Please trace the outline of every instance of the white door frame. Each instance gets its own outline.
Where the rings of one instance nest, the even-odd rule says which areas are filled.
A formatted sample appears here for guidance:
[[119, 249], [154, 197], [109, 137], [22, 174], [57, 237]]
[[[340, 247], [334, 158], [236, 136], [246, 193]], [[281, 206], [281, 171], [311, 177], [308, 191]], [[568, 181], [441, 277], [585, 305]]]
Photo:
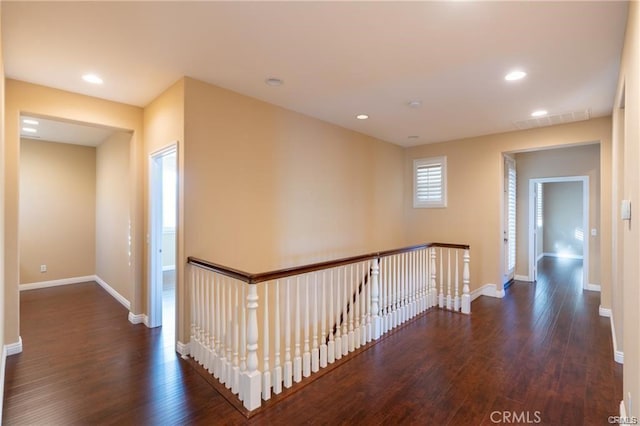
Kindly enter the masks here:
[[584, 233], [583, 242], [583, 289], [593, 289], [593, 286], [589, 284], [589, 241], [591, 234], [589, 224], [589, 201], [590, 197], [589, 188], [589, 176], [568, 176], [564, 177], [534, 178], [529, 179], [529, 209], [528, 232], [528, 261], [529, 265], [528, 272], [528, 281], [533, 281], [535, 276], [534, 268], [536, 260], [536, 250], [534, 244], [534, 240], [536, 213], [536, 207], [533, 201], [534, 197], [535, 185], [539, 183], [578, 182], [582, 182], [583, 194], [583, 216], [582, 221]]
[[150, 154], [149, 160], [149, 227], [147, 240], [149, 245], [149, 257], [148, 298], [149, 314], [148, 323], [150, 328], [157, 327], [162, 325], [162, 283], [163, 279], [162, 262], [162, 233], [163, 229], [162, 214], [163, 205], [162, 200], [163, 187], [162, 178], [162, 161], [165, 156], [174, 153], [176, 154], [176, 167], [177, 165], [177, 141], [167, 146]]

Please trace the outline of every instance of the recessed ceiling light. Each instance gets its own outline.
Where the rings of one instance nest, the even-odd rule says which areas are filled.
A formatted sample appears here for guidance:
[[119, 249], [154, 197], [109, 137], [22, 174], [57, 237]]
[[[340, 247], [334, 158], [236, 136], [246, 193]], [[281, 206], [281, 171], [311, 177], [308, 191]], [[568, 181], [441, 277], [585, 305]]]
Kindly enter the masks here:
[[525, 77], [527, 74], [526, 72], [518, 70], [510, 72], [503, 78], [508, 81], [514, 81], [519, 80]]
[[409, 102], [408, 101], [408, 106], [412, 108], [419, 108], [422, 106], [422, 102], [418, 100], [413, 100]]
[[360, 120], [365, 120], [369, 118], [370, 117], [366, 114], [360, 114], [355, 117]]
[[28, 127], [24, 127], [23, 126], [22, 131], [29, 133], [37, 133], [37, 129]]
[[280, 86], [284, 83], [281, 79], [271, 77], [273, 78], [268, 78], [264, 81], [267, 85], [275, 87]]
[[94, 74], [86, 74], [82, 76], [83, 80], [89, 83], [94, 84], [100, 85], [103, 84], [103, 79], [98, 76]]
[[547, 115], [549, 113], [545, 110], [537, 110], [531, 113], [532, 118], [533, 117], [539, 117]]
[[36, 126], [40, 123], [37, 120], [24, 118], [23, 121], [24, 124], [32, 125], [36, 125]]

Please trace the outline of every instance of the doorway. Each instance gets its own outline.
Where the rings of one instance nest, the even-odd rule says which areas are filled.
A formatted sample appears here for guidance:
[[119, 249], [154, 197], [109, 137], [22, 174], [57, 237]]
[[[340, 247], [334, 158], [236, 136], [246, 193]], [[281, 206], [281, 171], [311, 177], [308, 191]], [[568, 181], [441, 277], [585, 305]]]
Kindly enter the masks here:
[[177, 183], [177, 146], [175, 144], [156, 152], [150, 156], [150, 273], [149, 327], [162, 327], [162, 333], [168, 343], [172, 345], [175, 339], [176, 315], [176, 265]]
[[503, 236], [504, 248], [503, 246], [504, 260], [503, 283], [505, 289], [514, 279], [516, 263], [516, 214], [517, 188], [516, 163], [514, 158], [505, 154], [504, 159], [504, 213]]
[[[565, 258], [582, 258], [582, 284], [584, 289], [593, 289], [588, 280], [589, 262], [589, 237], [591, 233], [589, 229], [589, 176], [573, 176], [569, 177], [536, 178], [529, 180], [529, 192], [530, 196], [528, 234], [529, 239], [528, 256], [529, 269], [528, 274], [528, 281], [535, 281], [537, 277], [537, 264], [541, 257], [546, 256]], [[544, 200], [548, 200], [552, 189], [557, 190], [561, 186], [556, 184], [567, 184], [562, 186], [565, 192], [573, 184], [581, 190], [581, 196], [576, 199], [577, 203], [571, 203], [567, 194], [561, 196], [580, 214], [570, 227], [562, 225], [554, 228], [561, 228], [562, 239], [556, 240], [551, 245], [549, 241], [545, 241], [550, 233], [549, 225], [545, 219], [554, 216], [554, 212], [548, 212], [549, 207]]]

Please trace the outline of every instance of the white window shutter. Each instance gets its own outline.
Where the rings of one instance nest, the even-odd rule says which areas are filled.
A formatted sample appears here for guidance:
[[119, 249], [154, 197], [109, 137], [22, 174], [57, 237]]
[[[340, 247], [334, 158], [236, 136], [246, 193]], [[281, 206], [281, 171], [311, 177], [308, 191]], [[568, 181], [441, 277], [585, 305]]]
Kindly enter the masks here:
[[414, 160], [414, 207], [446, 207], [446, 160], [444, 156], [435, 158]]

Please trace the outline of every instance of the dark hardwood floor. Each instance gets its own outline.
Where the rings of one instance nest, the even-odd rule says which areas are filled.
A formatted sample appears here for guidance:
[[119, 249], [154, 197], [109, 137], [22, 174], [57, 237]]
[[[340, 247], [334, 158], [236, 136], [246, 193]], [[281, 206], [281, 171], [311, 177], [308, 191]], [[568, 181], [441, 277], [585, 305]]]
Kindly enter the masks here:
[[473, 302], [471, 317], [432, 309], [334, 370], [248, 420], [212, 388], [189, 363], [176, 356], [171, 339], [163, 337], [161, 330], [128, 323], [126, 310], [93, 282], [21, 293], [23, 353], [8, 358], [3, 419], [5, 425], [178, 424], [349, 424], [490, 425], [503, 418], [503, 412], [549, 425], [605, 425], [609, 415], [616, 415], [622, 395], [622, 367], [613, 362], [609, 320], [598, 316], [599, 293], [581, 291], [579, 261], [542, 259], [541, 276], [537, 283], [516, 282], [507, 291], [504, 300], [482, 297]]

